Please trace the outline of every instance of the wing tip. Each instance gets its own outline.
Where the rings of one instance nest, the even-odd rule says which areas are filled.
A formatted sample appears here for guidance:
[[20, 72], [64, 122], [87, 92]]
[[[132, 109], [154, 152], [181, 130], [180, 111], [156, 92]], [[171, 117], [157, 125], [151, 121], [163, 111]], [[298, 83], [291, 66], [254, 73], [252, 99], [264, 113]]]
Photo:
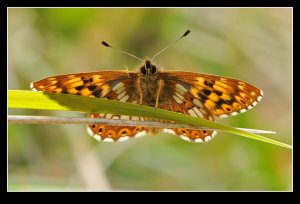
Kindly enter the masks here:
[[34, 87], [34, 83], [33, 81], [30, 85], [30, 87], [33, 91], [37, 92], [38, 90]]
[[261, 100], [263, 97], [263, 92], [264, 91], [260, 90], [260, 94], [256, 99], [256, 100], [251, 103], [251, 104], [244, 108], [237, 111], [231, 112], [233, 113], [223, 114], [216, 116], [216, 118], [223, 119], [221, 118], [226, 118], [230, 116], [235, 116], [241, 113], [243, 113], [251, 109], [257, 105], [260, 100], [261, 102]]

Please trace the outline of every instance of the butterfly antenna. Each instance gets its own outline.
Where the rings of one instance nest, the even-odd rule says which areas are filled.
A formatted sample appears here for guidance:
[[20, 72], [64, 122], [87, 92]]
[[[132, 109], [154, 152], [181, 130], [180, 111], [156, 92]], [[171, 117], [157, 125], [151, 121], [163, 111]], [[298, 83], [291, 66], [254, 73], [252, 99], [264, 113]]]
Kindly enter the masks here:
[[125, 54], [134, 58], [140, 61], [142, 61], [144, 60], [134, 55], [121, 50], [115, 48], [111, 46], [107, 43], [104, 41], [103, 41], [100, 43], [106, 47], [108, 47], [113, 49], [121, 53]]
[[191, 31], [190, 30], [186, 30], [184, 34], [179, 38], [173, 42], [168, 45], [168, 46], [161, 50], [156, 54], [152, 57], [151, 61], [152, 61], [160, 54], [166, 50], [170, 47], [177, 43], [180, 39], [188, 35]]

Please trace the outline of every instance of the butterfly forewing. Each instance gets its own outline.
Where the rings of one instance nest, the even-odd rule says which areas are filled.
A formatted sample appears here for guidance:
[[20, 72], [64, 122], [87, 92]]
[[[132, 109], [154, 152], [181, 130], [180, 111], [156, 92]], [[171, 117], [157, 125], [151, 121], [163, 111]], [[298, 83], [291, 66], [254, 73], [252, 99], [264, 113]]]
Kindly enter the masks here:
[[38, 81], [32, 83], [31, 86], [32, 90], [40, 91], [56, 93], [70, 94], [101, 98], [104, 98], [109, 93], [121, 82], [126, 86], [127, 90], [134, 86], [133, 82], [134, 82], [133, 78], [136, 78], [136, 74], [132, 72], [118, 71], [103, 71], [101, 72], [97, 72], [81, 73], [64, 75], [60, 75], [51, 77]]
[[240, 80], [212, 75], [194, 73], [190, 72], [172, 71], [162, 73], [162, 74], [166, 82], [170, 83], [174, 83], [184, 91], [184, 96], [188, 96], [192, 95], [193, 99], [192, 100], [194, 105], [202, 108], [204, 107], [211, 112], [211, 115], [215, 118], [222, 118], [244, 112], [249, 109], [255, 106], [257, 102], [261, 100], [263, 93], [261, 90], [250, 84], [246, 82]]
[[[70, 94], [100, 98], [104, 98], [126, 102], [137, 103], [139, 99], [139, 93], [135, 91], [137, 75], [135, 72], [119, 71], [103, 71], [101, 72], [77, 73], [78, 74], [60, 75], [51, 77], [32, 83], [31, 88], [36, 91], [40, 91], [56, 93]], [[106, 142], [123, 141], [129, 138], [141, 136], [145, 134], [147, 129], [140, 126], [134, 127], [126, 126], [122, 127], [107, 125], [88, 125], [88, 131], [95, 139]], [[143, 120], [143, 118], [131, 116], [123, 116], [107, 114], [100, 114], [92, 113], [89, 117], [96, 118], [119, 119], [139, 120]]]

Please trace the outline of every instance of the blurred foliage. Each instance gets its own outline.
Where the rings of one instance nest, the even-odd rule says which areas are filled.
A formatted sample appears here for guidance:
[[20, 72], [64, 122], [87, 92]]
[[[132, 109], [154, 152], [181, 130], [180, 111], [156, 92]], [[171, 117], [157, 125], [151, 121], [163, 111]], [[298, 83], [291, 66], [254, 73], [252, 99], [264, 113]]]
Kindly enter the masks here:
[[[29, 83], [51, 75], [110, 69], [123, 69], [135, 70], [140, 62], [99, 45], [103, 39], [113, 46], [141, 57], [150, 57], [178, 37], [187, 29], [192, 30], [191, 34], [157, 58], [156, 63], [164, 69], [176, 69], [215, 74], [242, 79], [260, 87], [264, 92], [264, 98], [255, 108], [243, 114], [223, 120], [222, 123], [238, 127], [272, 130], [277, 132], [273, 139], [292, 144], [292, 69], [292, 10], [288, 8], [205, 8], [151, 9], [137, 8], [81, 9], [60, 8], [54, 9], [8, 8], [8, 89], [29, 89]], [[148, 135], [140, 139], [114, 144], [99, 143], [88, 137], [83, 126], [79, 125], [8, 125], [8, 190], [15, 190], [143, 190], [279, 190], [284, 191], [292, 189], [292, 154], [290, 150], [220, 132], [216, 138], [207, 144], [194, 144], [188, 143], [173, 135], [163, 134], [155, 136]], [[77, 113], [11, 109], [8, 114], [22, 114], [68, 116], [83, 116]]]

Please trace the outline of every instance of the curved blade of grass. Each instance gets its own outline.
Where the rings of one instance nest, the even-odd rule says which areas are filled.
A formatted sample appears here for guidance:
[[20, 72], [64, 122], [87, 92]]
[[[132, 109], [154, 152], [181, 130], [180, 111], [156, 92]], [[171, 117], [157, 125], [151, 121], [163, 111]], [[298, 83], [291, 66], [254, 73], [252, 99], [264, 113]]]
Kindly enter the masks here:
[[198, 127], [206, 127], [215, 129], [261, 141], [287, 148], [292, 149], [291, 145], [286, 144], [258, 135], [250, 133], [228, 126], [202, 119], [183, 114], [141, 105], [104, 99], [98, 98], [94, 98], [65, 94], [58, 94], [17, 90], [8, 90], [8, 108], [27, 108], [32, 109], [55, 110], [62, 110], [86, 112], [91, 113], [91, 112], [98, 113], [108, 113], [122, 115], [127, 115], [147, 117], [178, 122], [179, 123], [191, 125]]

